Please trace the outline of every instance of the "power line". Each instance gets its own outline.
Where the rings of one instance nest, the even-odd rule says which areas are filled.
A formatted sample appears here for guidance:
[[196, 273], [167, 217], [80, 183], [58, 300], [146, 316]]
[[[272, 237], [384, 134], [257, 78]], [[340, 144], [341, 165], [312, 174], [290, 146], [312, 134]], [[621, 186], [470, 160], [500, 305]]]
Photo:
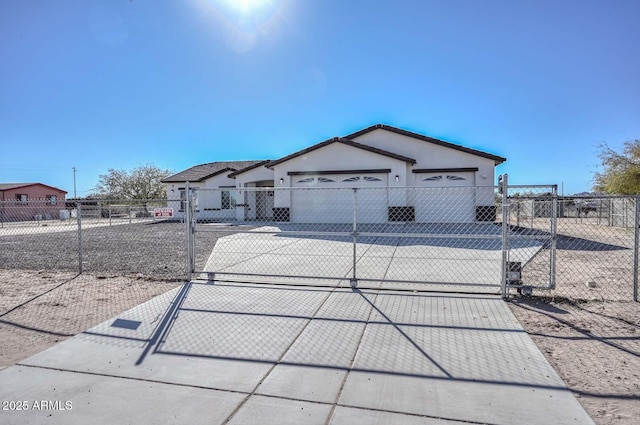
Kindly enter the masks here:
[[68, 167], [60, 166], [32, 166], [21, 164], [0, 164], [0, 169], [23, 170], [38, 170], [61, 171], [68, 170]]

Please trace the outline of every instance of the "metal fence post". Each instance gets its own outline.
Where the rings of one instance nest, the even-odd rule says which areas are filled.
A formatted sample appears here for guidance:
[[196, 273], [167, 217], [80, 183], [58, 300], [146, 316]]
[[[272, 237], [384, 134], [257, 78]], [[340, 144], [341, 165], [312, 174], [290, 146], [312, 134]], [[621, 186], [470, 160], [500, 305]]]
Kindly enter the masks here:
[[187, 268], [186, 275], [187, 281], [191, 281], [192, 277], [193, 269], [192, 265], [193, 263], [192, 259], [193, 255], [192, 232], [193, 231], [192, 222], [191, 190], [189, 186], [189, 182], [186, 182], [185, 187], [185, 225], [186, 243], [187, 265], [186, 263]]
[[81, 202], [76, 201], [76, 208], [78, 236], [78, 273], [81, 274], [83, 273], [83, 254], [82, 231], [82, 209]]
[[356, 270], [357, 256], [357, 214], [358, 210], [357, 201], [357, 188], [353, 188], [354, 202], [354, 207], [353, 226], [352, 230], [353, 238], [353, 245], [352, 268], [353, 272], [352, 277], [350, 284], [353, 288], [357, 287], [357, 274]]
[[637, 303], [639, 300], [638, 289], [638, 280], [639, 278], [638, 273], [639, 251], [640, 246], [639, 242], [640, 238], [640, 196], [635, 197], [634, 216], [634, 240], [633, 263], [633, 300]]
[[554, 185], [552, 191], [552, 208], [551, 231], [550, 264], [550, 270], [549, 289], [555, 289], [556, 285], [556, 259], [557, 237], [557, 228], [558, 206], [558, 200], [557, 185]]
[[499, 184], [502, 191], [502, 247], [501, 282], [501, 294], [503, 299], [507, 299], [508, 295], [507, 281], [508, 251], [509, 247], [508, 244], [509, 226], [508, 219], [508, 175], [504, 174]]

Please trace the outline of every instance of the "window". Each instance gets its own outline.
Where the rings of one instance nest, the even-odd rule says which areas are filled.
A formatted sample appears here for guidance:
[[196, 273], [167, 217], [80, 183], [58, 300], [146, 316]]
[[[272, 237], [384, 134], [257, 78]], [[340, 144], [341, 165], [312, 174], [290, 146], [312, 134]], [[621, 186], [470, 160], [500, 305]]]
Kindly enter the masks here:
[[303, 178], [305, 179], [298, 180], [297, 183], [313, 183], [315, 179], [313, 178]]
[[431, 176], [433, 177], [428, 177], [422, 180], [425, 181], [437, 181], [442, 180], [442, 176]]
[[366, 181], [373, 182], [377, 181], [381, 181], [383, 180], [377, 177], [369, 176], [364, 176], [363, 180], [364, 179]]
[[342, 180], [342, 182], [355, 182], [360, 181], [360, 177], [356, 176], [357, 177], [352, 177]]
[[318, 183], [319, 182], [327, 183], [334, 182], [336, 181], [328, 178], [323, 177], [319, 177], [318, 179]]
[[224, 189], [221, 193], [221, 209], [231, 209], [231, 198], [230, 191]]
[[[179, 188], [180, 200], [180, 211], [185, 211], [187, 204], [187, 193], [185, 188]], [[191, 206], [194, 211], [198, 211], [198, 192], [194, 189], [198, 188], [190, 188], [191, 196]]]
[[459, 176], [451, 175], [447, 175], [446, 178], [447, 180], [454, 181], [462, 181], [467, 180], [464, 178]]
[[52, 205], [56, 205], [57, 201], [57, 196], [55, 195], [47, 195], [46, 198], [48, 204]]
[[186, 209], [186, 190], [182, 188], [183, 189], [179, 189], [180, 197], [180, 210], [183, 211]]
[[21, 203], [26, 204], [28, 201], [28, 195], [26, 194], [16, 194], [16, 201], [17, 201]]

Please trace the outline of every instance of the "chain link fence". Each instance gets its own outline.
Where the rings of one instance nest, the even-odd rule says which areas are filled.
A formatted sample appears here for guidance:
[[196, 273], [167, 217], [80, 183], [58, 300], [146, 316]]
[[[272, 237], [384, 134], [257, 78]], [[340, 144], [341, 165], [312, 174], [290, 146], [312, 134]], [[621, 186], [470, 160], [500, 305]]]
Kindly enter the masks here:
[[167, 217], [169, 201], [89, 200], [46, 201], [31, 199], [25, 202], [0, 201], [0, 332], [3, 342], [0, 352], [0, 368], [39, 351], [56, 342], [74, 335], [179, 285], [186, 279], [185, 224], [172, 217]]
[[[366, 286], [431, 290], [470, 290], [476, 292], [499, 292], [503, 283], [507, 293], [532, 294], [581, 300], [637, 300], [637, 244], [634, 223], [635, 197], [564, 198], [557, 196], [557, 186], [514, 185], [501, 194], [498, 187], [474, 187], [468, 186], [389, 188], [329, 188], [309, 187], [293, 188], [195, 189], [193, 201], [194, 240], [206, 249], [205, 255], [195, 248], [192, 271], [212, 279], [275, 280], [289, 279]], [[201, 243], [211, 232], [216, 234], [214, 246]], [[596, 204], [607, 206], [595, 211], [585, 211]], [[216, 203], [224, 208], [209, 208]]]
[[[502, 225], [502, 197], [497, 187], [478, 187], [461, 184], [444, 187], [440, 181], [429, 187], [388, 187], [354, 188], [347, 187], [249, 188], [230, 190], [197, 188], [193, 190], [192, 204], [195, 242], [212, 232], [229, 232], [227, 236], [216, 238], [215, 246], [207, 246], [208, 257], [200, 256], [192, 265], [192, 271], [198, 276], [206, 275], [209, 279], [264, 281], [300, 280], [321, 284], [400, 289], [439, 290], [505, 293], [508, 275], [502, 266], [508, 262], [522, 267], [538, 256], [539, 263], [528, 284], [543, 287], [552, 286], [553, 239], [550, 224], [547, 232], [505, 231]], [[508, 285], [523, 285], [520, 280], [512, 280]], [[549, 191], [551, 185], [536, 189]], [[194, 258], [200, 254], [196, 248]]]
[[[408, 288], [425, 289], [423, 284], [431, 284], [431, 289], [476, 287], [492, 293], [500, 290], [501, 273], [500, 262], [502, 246], [500, 226], [496, 224], [495, 188], [461, 186], [450, 188], [395, 188], [384, 187], [362, 188], [249, 188], [230, 191], [200, 188], [194, 190], [192, 217], [196, 242], [206, 239], [210, 233], [228, 233], [212, 246], [207, 246], [207, 257], [200, 256], [197, 249], [193, 271], [197, 276], [205, 275], [211, 279], [270, 280], [301, 280], [318, 284], [357, 285], [365, 287]], [[228, 208], [215, 209], [211, 205], [224, 205]]]
[[[555, 283], [553, 290], [538, 294], [555, 297], [561, 297], [577, 301], [590, 300], [619, 301], [638, 300], [638, 245], [637, 234], [639, 225], [637, 207], [638, 197], [619, 196], [560, 197], [555, 200], [550, 194], [521, 191], [510, 194], [509, 222], [516, 231], [531, 233], [548, 232], [553, 221], [557, 227]], [[539, 258], [534, 258], [532, 262], [523, 269], [523, 278], [525, 282], [533, 278], [541, 267]], [[555, 218], [553, 213], [555, 203]]]
[[172, 217], [162, 217], [170, 201], [161, 200], [144, 201], [104, 200], [78, 200], [58, 201], [56, 206], [44, 201], [31, 200], [27, 202], [4, 201], [0, 203], [0, 239], [4, 248], [0, 254], [0, 263], [4, 269], [19, 269], [82, 272], [106, 275], [111, 274], [141, 276], [156, 279], [181, 279], [185, 277], [185, 227]]

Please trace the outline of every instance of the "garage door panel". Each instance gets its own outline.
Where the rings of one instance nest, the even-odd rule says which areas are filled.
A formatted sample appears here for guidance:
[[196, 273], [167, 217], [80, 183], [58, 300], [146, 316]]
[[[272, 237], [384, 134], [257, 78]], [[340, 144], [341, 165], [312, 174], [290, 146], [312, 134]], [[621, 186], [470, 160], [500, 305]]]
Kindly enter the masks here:
[[311, 188], [307, 189], [301, 188], [292, 191], [291, 207], [292, 221], [300, 223], [347, 223], [353, 221], [353, 196], [352, 192], [342, 189]]
[[357, 195], [357, 217], [359, 223], [381, 223], [387, 221], [388, 199], [388, 188], [359, 188]]
[[293, 222], [308, 223], [353, 223], [354, 211], [354, 187], [357, 188], [358, 216], [358, 222], [377, 222], [386, 221], [388, 195], [386, 190], [387, 176], [374, 174], [340, 174], [332, 175], [306, 176], [294, 179], [293, 183], [294, 189], [291, 196], [291, 218]]
[[450, 223], [473, 222], [475, 218], [475, 200], [474, 173], [435, 173], [433, 174], [421, 174], [418, 178], [414, 195], [414, 205], [416, 209], [416, 221], [427, 223]]

